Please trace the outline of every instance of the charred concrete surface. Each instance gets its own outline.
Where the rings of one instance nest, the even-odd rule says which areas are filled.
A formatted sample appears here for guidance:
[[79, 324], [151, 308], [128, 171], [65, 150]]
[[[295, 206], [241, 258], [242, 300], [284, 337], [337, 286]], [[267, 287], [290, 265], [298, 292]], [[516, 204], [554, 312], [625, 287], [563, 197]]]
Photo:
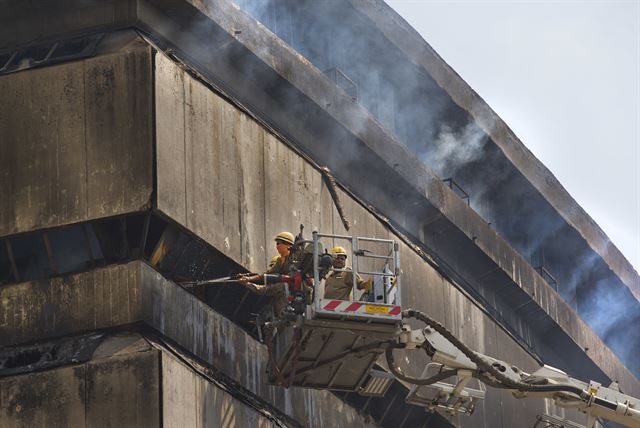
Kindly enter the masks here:
[[62, 225], [136, 211], [150, 206], [152, 183], [152, 156], [151, 103], [152, 79], [149, 47], [124, 36], [123, 40], [107, 39], [128, 52], [109, 55], [107, 43], [105, 54], [76, 63], [68, 63], [10, 75], [0, 79], [2, 130], [0, 149], [0, 199], [12, 202], [0, 206], [0, 236]]
[[[176, 139], [160, 131], [158, 135], [159, 169], [167, 178], [159, 177], [158, 208], [181, 223], [240, 263], [251, 267], [252, 248], [265, 248], [269, 245], [260, 225], [257, 233], [245, 234], [242, 229], [251, 221], [244, 216], [256, 212], [266, 212], [266, 237], [286, 227], [286, 209], [274, 201], [287, 195], [296, 218], [306, 224], [319, 225], [319, 229], [345, 233], [335, 212], [331, 223], [324, 207], [332, 205], [318, 172], [305, 162], [296, 159], [290, 151], [280, 154], [272, 136], [264, 131], [256, 133], [256, 126], [236, 109], [230, 107], [175, 65], [170, 65], [163, 57], [157, 57], [157, 111], [160, 117], [184, 117], [184, 133], [172, 128], [172, 135], [179, 135]], [[573, 340], [585, 340], [585, 346], [595, 350], [589, 357], [598, 359], [598, 366], [610, 368], [612, 377], [619, 379], [632, 377], [626, 369], [610, 366], [616, 359], [609, 350], [600, 346], [592, 347], [586, 343], [601, 342], [590, 330], [524, 260], [520, 257], [492, 230], [478, 218], [473, 222], [463, 217], [476, 236], [494, 244], [487, 249], [503, 254], [498, 266], [485, 257], [474, 263], [465, 256], [464, 264], [457, 262], [454, 271], [469, 270], [492, 288], [485, 290], [486, 296], [506, 316], [510, 305], [518, 311], [512, 322], [544, 356], [545, 361], [563, 366], [568, 370], [568, 365], [557, 352], [557, 343], [566, 341], [561, 330], [552, 335], [548, 317], [550, 312], [575, 333]], [[225, 175], [225, 186], [231, 186], [231, 193], [240, 195], [239, 205], [224, 205], [231, 213], [218, 211], [212, 216], [211, 211], [190, 202], [216, 199], [214, 191], [221, 188], [215, 181], [219, 174], [225, 174], [224, 165], [213, 174], [199, 176], [204, 169], [198, 163], [215, 164], [216, 160], [234, 158], [234, 164], [247, 166], [231, 180]], [[444, 229], [442, 222], [433, 222], [432, 227], [440, 231], [433, 245], [436, 255], [455, 249], [457, 259], [470, 245], [475, 252], [481, 244], [463, 236], [455, 240], [453, 235]], [[510, 286], [510, 274], [518, 277], [544, 310], [524, 308], [530, 298], [512, 294], [513, 303], [501, 302], [497, 292]], [[451, 217], [461, 216], [466, 206], [456, 195], [444, 189], [439, 198]], [[583, 347], [564, 348], [573, 355], [574, 370], [584, 370], [583, 375], [598, 369], [584, 359]], [[365, 228], [362, 233], [377, 237], [385, 236], [383, 223], [376, 226]], [[210, 152], [206, 145], [212, 139], [219, 141], [222, 147], [216, 152]], [[530, 324], [534, 319], [540, 322], [546, 338], [535, 332]], [[184, 160], [186, 155], [192, 157], [184, 163], [185, 169], [175, 167], [174, 159]], [[179, 189], [186, 188], [186, 193], [180, 193], [162, 185], [164, 180]], [[255, 149], [262, 139], [265, 151], [263, 157]], [[215, 120], [224, 116], [224, 126], [218, 127]], [[171, 201], [165, 194], [179, 197], [179, 201]], [[250, 145], [255, 150], [243, 150], [243, 145]], [[500, 270], [500, 265], [509, 267], [509, 271]], [[280, 174], [282, 169], [289, 171], [288, 175]], [[441, 182], [434, 178], [434, 186]], [[237, 255], [242, 248], [245, 254]]]
[[547, 169], [526, 147], [500, 118], [437, 54], [408, 24], [381, 0], [355, 0], [350, 2], [355, 8], [369, 18], [381, 32], [413, 62], [425, 70], [452, 98], [460, 106], [471, 114], [476, 121], [499, 147], [514, 165], [572, 227], [578, 231], [594, 250], [598, 253], [629, 288], [636, 298], [640, 300], [640, 283], [638, 275], [628, 261], [612, 243], [601, 229], [593, 220], [573, 199], [559, 182]]
[[[451, 166], [450, 173], [459, 175], [459, 180], [487, 196], [483, 202], [496, 212], [497, 218], [483, 219], [462, 204], [445, 204], [441, 195], [449, 190], [414, 155], [430, 160], [431, 154], [421, 156], [413, 141], [400, 138], [410, 150], [399, 147], [389, 128], [384, 128], [359, 104], [329, 81], [317, 70], [309, 69], [307, 61], [276, 37], [254, 31], [249, 21], [223, 2], [205, 3], [195, 4], [255, 55], [271, 66], [279, 76], [289, 82], [353, 134], [345, 137], [334, 126], [313, 132], [323, 118], [318, 114], [300, 118], [305, 124], [306, 135], [287, 123], [284, 116], [301, 110], [310, 111], [315, 106], [299, 107], [302, 100], [291, 91], [280, 88], [276, 99], [283, 99], [283, 117], [279, 117], [272, 99], [263, 106], [263, 117], [305, 150], [317, 163], [329, 165], [351, 189], [431, 249], [442, 262], [453, 266], [474, 289], [490, 301], [510, 299], [495, 294], [502, 294], [503, 272], [509, 277], [507, 283], [516, 284], [526, 292], [512, 304], [519, 306], [530, 300], [540, 302], [535, 296], [535, 280], [543, 284], [549, 280], [528, 266], [551, 270], [561, 286], [556, 291], [594, 327], [600, 335], [634, 371], [638, 370], [635, 357], [640, 338], [623, 325], [640, 317], [640, 306], [633, 296], [638, 277], [612, 268], [616, 264], [592, 251], [591, 244], [578, 234], [505, 156], [488, 137], [475, 162]], [[429, 82], [430, 78], [421, 70], [412, 71], [412, 62], [397, 56], [393, 47], [385, 37], [382, 41], [377, 26], [361, 23], [363, 18], [346, 6], [323, 2], [314, 15], [325, 20], [325, 30], [309, 38], [327, 40], [329, 50], [334, 49], [349, 58], [370, 59], [349, 64], [357, 70], [357, 64], [366, 64], [366, 72], [379, 60], [379, 70], [389, 69], [388, 80]], [[428, 112], [430, 103], [443, 104], [442, 97], [449, 99], [436, 117], [453, 128], [457, 121], [474, 123], [472, 118], [450, 100], [449, 95], [434, 83], [430, 89], [419, 88], [427, 107], [415, 103], [413, 91], [397, 102], [407, 104], [404, 116], [415, 119], [410, 125], [416, 126], [434, 115]], [[213, 80], [235, 94], [243, 86], [234, 84], [232, 75], [223, 69], [234, 65], [216, 64]], [[479, 271], [463, 272], [469, 268], [456, 266], [457, 254], [472, 254], [477, 251], [476, 245], [482, 248], [477, 256]], [[240, 100], [261, 109], [256, 92], [253, 87], [249, 94], [237, 93]], [[284, 5], [280, 8], [263, 7], [269, 13], [284, 14], [282, 22], [292, 19], [285, 2], [269, 2]], [[336, 46], [353, 46], [343, 41], [357, 39], [350, 29], [368, 42], [356, 43], [346, 54]], [[361, 165], [380, 172], [386, 181], [379, 184]], [[408, 202], [402, 212], [395, 212], [395, 196], [399, 192], [397, 197]], [[238, 69], [233, 75], [258, 75], [258, 65], [253, 65], [249, 72]], [[616, 302], [616, 312], [627, 314], [623, 318], [609, 317], [611, 301]], [[260, 74], [260, 81], [268, 80], [271, 93], [276, 84], [267, 72]], [[380, 159], [373, 159], [359, 146], [362, 142], [369, 147]], [[369, 194], [367, 190], [387, 188], [389, 195]], [[532, 334], [526, 331], [520, 333], [534, 350], [540, 352], [528, 337]], [[409, 136], [434, 134], [404, 129]], [[497, 271], [482, 260], [487, 256], [497, 264]], [[328, 54], [320, 55], [319, 67], [325, 67]], [[358, 185], [361, 176], [367, 176], [370, 186]], [[410, 170], [396, 182], [392, 177]], [[279, 29], [296, 32], [289, 27], [274, 25]], [[336, 26], [341, 29], [335, 37], [331, 32]], [[318, 30], [318, 19], [314, 18], [314, 30]], [[362, 170], [352, 164], [357, 158]], [[199, 68], [199, 72], [209, 77], [207, 71]], [[319, 139], [324, 142], [320, 147], [314, 142]], [[508, 301], [494, 306], [509, 306]], [[250, 61], [239, 53], [234, 56]], [[419, 194], [410, 194], [412, 186]], [[316, 80], [309, 79], [315, 70]], [[370, 50], [367, 55], [357, 50]], [[358, 140], [347, 145], [354, 136]], [[383, 24], [393, 26], [387, 19]]]
[[[222, 382], [214, 375], [209, 374], [188, 358], [173, 351], [156, 338], [145, 333], [94, 333], [87, 336], [70, 336], [56, 341], [84, 351], [86, 357], [79, 361], [65, 349], [60, 349], [57, 363], [49, 362], [46, 366], [30, 364], [21, 367], [16, 355], [33, 354], [34, 349], [55, 343], [7, 348], [0, 351], [0, 357], [14, 358], [14, 370], [0, 368], [0, 423], [3, 427], [34, 426], [134, 426], [138, 427], [177, 426], [205, 427], [210, 426], [297, 426], [296, 422], [264, 403], [251, 401], [252, 394], [238, 386]], [[16, 376], [15, 368], [29, 374]]]
[[[306, 390], [287, 391], [266, 385], [260, 367], [266, 352], [247, 331], [250, 310], [265, 303], [250, 295], [210, 290], [201, 295], [219, 314], [165, 278], [192, 277], [212, 272], [194, 262], [157, 271], [142, 262], [106, 267], [100, 265], [149, 257], [145, 236], [154, 234], [154, 217], [166, 219], [216, 249], [215, 263], [261, 272], [271, 255], [271, 235], [299, 224], [334, 233], [346, 233], [318, 168], [327, 164], [343, 187], [339, 192], [354, 235], [402, 239], [404, 301], [435, 316], [476, 350], [509, 361], [530, 372], [543, 362], [562, 368], [574, 376], [606, 383], [617, 379], [627, 393], [640, 395], [639, 381], [629, 370], [637, 360], [609, 350], [573, 309], [534, 267], [526, 250], [529, 238], [516, 239], [475, 212], [425, 164], [407, 140], [412, 133], [364, 91], [358, 102], [310, 62], [323, 57], [306, 51], [304, 56], [266, 28], [229, 1], [136, 1], [49, 3], [53, 19], [40, 6], [29, 3], [0, 3], [0, 59], [22, 58], [16, 68], [0, 68], [0, 94], [11, 102], [0, 104], [0, 196], [5, 203], [0, 210], [0, 282], [11, 284], [0, 288], [0, 342], [5, 346], [22, 344], [140, 322], [150, 326], [204, 366], [222, 371], [241, 386], [303, 425], [366, 425], [371, 421], [357, 413], [354, 407], [370, 415], [390, 403]], [[405, 26], [378, 2], [316, 2], [303, 13], [339, 8], [372, 46], [385, 47], [387, 60], [422, 78], [435, 98], [447, 105], [436, 118], [449, 126], [469, 120], [485, 123], [466, 97], [479, 102], [465, 85], [420, 41], [400, 42]], [[502, 137], [497, 133], [488, 132], [483, 150], [512, 170], [505, 177], [525, 188], [538, 208], [563, 221], [554, 224], [599, 270], [580, 280], [601, 280], [618, 290], [634, 291], [610, 257], [584, 248], [596, 247], [579, 220], [564, 221], [563, 207], [545, 196], [557, 183], [541, 190], [524, 167], [522, 173]], [[493, 389], [471, 418], [452, 421], [458, 426], [519, 426], [525, 417], [532, 424], [537, 414], [558, 411], [549, 403], [517, 400]], [[54, 261], [46, 237], [92, 221], [88, 260], [70, 269], [37, 269], [33, 266]], [[74, 61], [58, 58], [53, 66], [45, 61], [56, 56], [54, 45], [98, 32], [101, 40], [91, 52], [82, 51]], [[17, 262], [11, 249], [18, 240], [25, 249], [36, 235], [45, 242], [40, 260], [25, 252]], [[200, 382], [197, 368], [175, 367], [174, 390]], [[127, 226], [104, 228], [102, 235], [119, 234], [118, 246], [105, 245], [98, 226], [110, 221]], [[417, 410], [404, 416], [430, 427], [442, 422]], [[190, 421], [194, 406], [177, 395], [172, 408], [187, 409], [183, 417]], [[455, 178], [463, 182], [481, 177], [482, 161], [477, 161], [470, 175]], [[415, 376], [421, 373], [420, 357], [403, 368]], [[563, 270], [581, 264], [556, 258]], [[49, 357], [46, 374], [57, 370], [55, 357]], [[386, 427], [398, 418], [395, 414], [387, 420], [373, 419]], [[99, 258], [91, 256], [94, 245], [102, 245]], [[31, 271], [26, 284], [17, 272]], [[533, 170], [546, 172], [532, 160]], [[75, 269], [89, 272], [68, 276]], [[153, 216], [139, 213], [152, 208]]]
[[[289, 391], [268, 385], [261, 366], [266, 360], [266, 349], [244, 331], [175, 284], [170, 282], [141, 261], [123, 265], [116, 265], [84, 273], [52, 280], [11, 285], [0, 288], [1, 315], [0, 326], [0, 343], [7, 347], [63, 336], [138, 323], [146, 324], [202, 362], [221, 371], [270, 405], [289, 415], [306, 426], [369, 426], [355, 411], [329, 392], [312, 390]], [[187, 414], [194, 404], [179, 392], [194, 382], [192, 375], [185, 377], [175, 374], [168, 382], [177, 384], [172, 400], [182, 402], [172, 412]], [[172, 413], [170, 421], [179, 421], [181, 417]], [[126, 393], [121, 398], [126, 401]]]
[[[5, 377], [5, 371], [0, 369], [0, 424], [4, 427], [45, 426], [69, 426], [80, 427], [103, 426], [128, 426], [151, 427], [159, 426], [160, 416], [160, 354], [138, 338], [125, 344], [122, 340], [106, 340], [89, 354], [90, 358], [85, 362], [70, 361], [62, 366], [50, 368], [46, 371], [31, 372], [16, 376]], [[2, 354], [11, 353], [12, 349], [2, 349]]]

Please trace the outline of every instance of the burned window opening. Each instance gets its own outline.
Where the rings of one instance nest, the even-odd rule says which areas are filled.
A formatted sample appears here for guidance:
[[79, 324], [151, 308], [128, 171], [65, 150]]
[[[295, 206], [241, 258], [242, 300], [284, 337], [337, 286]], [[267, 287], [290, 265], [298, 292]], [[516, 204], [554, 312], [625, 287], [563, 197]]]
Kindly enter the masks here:
[[18, 69], [24, 69], [33, 67], [34, 65], [38, 65], [46, 61], [51, 56], [52, 52], [56, 47], [57, 43], [48, 43], [50, 44], [31, 46], [26, 48], [18, 52], [10, 65], [14, 65]]
[[98, 44], [104, 35], [104, 33], [87, 35], [66, 40], [51, 41], [43, 42], [21, 48], [17, 50], [0, 53], [0, 75], [70, 60], [89, 57], [94, 55]]
[[28, 349], [17, 353], [7, 358], [3, 365], [6, 368], [13, 368], [31, 365], [41, 360], [43, 356], [43, 352], [37, 349]]
[[323, 72], [328, 78], [348, 95], [352, 98], [353, 101], [358, 101], [358, 85], [348, 76], [341, 70], [337, 67], [333, 67]]
[[144, 214], [135, 214], [117, 218], [103, 219], [86, 223], [62, 226], [57, 228], [5, 237], [0, 245], [0, 285], [8, 284], [42, 279], [84, 271], [102, 265], [131, 260], [139, 256], [144, 222]]
[[42, 235], [42, 233], [37, 233], [33, 234], [28, 234], [20, 235], [10, 238], [10, 242], [18, 274], [22, 281], [30, 281], [50, 277], [54, 272], [50, 264], [50, 262]]
[[91, 239], [87, 230], [87, 224], [82, 224], [81, 228], [85, 242], [87, 251], [89, 256], [91, 268], [94, 268], [96, 265], [96, 257], [94, 256], [94, 252], [92, 248], [92, 244]]
[[144, 216], [144, 220], [142, 228], [142, 232], [140, 238], [138, 256], [144, 258], [145, 254], [146, 243], [148, 238], [149, 226], [150, 226], [151, 210]]
[[[149, 223], [149, 238], [145, 246], [145, 252], [147, 261], [165, 277], [176, 282], [223, 277], [242, 272], [243, 268], [221, 252], [185, 230], [180, 226], [156, 216], [152, 216]], [[251, 313], [258, 313], [267, 301], [251, 293], [246, 293], [246, 288], [239, 286], [230, 286], [222, 283], [218, 285], [198, 287], [190, 291], [197, 295], [220, 314], [233, 321], [250, 333], [255, 326], [251, 322]], [[152, 247], [151, 242], [156, 242]]]
[[53, 257], [53, 251], [51, 245], [51, 243], [46, 232], [43, 232], [42, 236], [43, 242], [44, 243], [49, 263], [51, 269], [54, 274], [58, 274], [59, 272]]
[[6, 68], [8, 64], [12, 61], [17, 54], [17, 52], [13, 51], [15, 52], [7, 52], [0, 54], [0, 72]]
[[150, 260], [154, 251], [160, 240], [166, 226], [166, 222], [161, 217], [154, 215], [150, 215], [148, 223], [148, 229], [146, 232], [146, 240], [144, 246], [143, 257], [148, 260]]
[[547, 284], [554, 288], [555, 291], [558, 292], [558, 283], [554, 276], [542, 265], [539, 266], [535, 268], [538, 272], [543, 278]]
[[78, 336], [61, 338], [28, 345], [0, 349], [0, 376], [12, 375], [48, 369], [69, 364], [76, 364], [88, 361], [102, 341], [104, 336], [100, 333], [90, 333]]
[[53, 55], [55, 58], [64, 59], [80, 55], [90, 55], [104, 35], [103, 32], [99, 34], [93, 35], [86, 37], [67, 40], [59, 42], [54, 50]]
[[443, 182], [447, 184], [454, 192], [455, 194], [465, 201], [466, 201], [467, 205], [470, 205], [470, 197], [468, 193], [451, 177], [449, 178], [443, 179]]
[[126, 220], [123, 218], [109, 218], [93, 224], [93, 229], [106, 264], [109, 264], [131, 258], [127, 240], [126, 229]]
[[4, 239], [0, 247], [0, 285], [1, 285], [15, 281], [18, 281], [19, 279], [11, 251], [10, 243], [8, 239]]
[[99, 254], [92, 251], [86, 225], [74, 225], [52, 230], [44, 234], [48, 237], [52, 251], [52, 258], [57, 267], [58, 273], [67, 272], [80, 271], [96, 266], [96, 260], [94, 254]]

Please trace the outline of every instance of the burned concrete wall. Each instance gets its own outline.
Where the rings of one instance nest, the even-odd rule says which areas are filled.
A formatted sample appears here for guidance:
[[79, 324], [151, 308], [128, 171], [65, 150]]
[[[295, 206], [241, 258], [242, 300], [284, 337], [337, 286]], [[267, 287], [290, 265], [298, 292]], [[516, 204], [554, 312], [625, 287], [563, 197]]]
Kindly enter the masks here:
[[[148, 347], [127, 352], [121, 352], [117, 355], [103, 355], [83, 364], [50, 369], [50, 370], [5, 377], [0, 377], [0, 426], [8, 428], [19, 427], [47, 427], [51, 426], [82, 427], [116, 426], [157, 427], [162, 426], [160, 415], [161, 380], [159, 352]], [[101, 353], [100, 347], [96, 352]]]
[[[27, 79], [29, 75], [54, 80], [56, 70], [72, 70], [65, 82], [84, 81], [67, 95], [56, 83], [46, 101], [63, 110], [67, 100], [74, 115], [52, 112], [52, 119], [78, 126], [70, 138], [74, 153], [84, 153], [84, 170], [82, 158], [59, 178], [53, 161], [69, 149], [48, 151], [51, 143], [17, 116], [1, 125], [11, 131], [12, 139], [40, 142], [26, 151], [2, 143], [2, 173], [8, 168], [23, 181], [17, 184], [2, 177], [1, 196], [11, 201], [6, 212], [2, 210], [0, 236], [146, 209], [153, 191], [159, 215], [179, 224], [248, 270], [261, 271], [273, 253], [272, 235], [284, 229], [295, 229], [299, 223], [323, 231], [346, 232], [315, 162], [329, 162], [351, 191], [339, 192], [354, 235], [399, 238], [393, 230], [403, 227], [413, 234], [402, 244], [405, 304], [427, 310], [475, 348], [532, 371], [539, 363], [512, 334], [514, 330], [525, 336], [561, 330], [556, 342], [544, 346], [578, 350], [578, 357], [598, 380], [620, 379], [626, 392], [637, 393], [638, 383], [623, 365], [553, 292], [540, 276], [437, 178], [399, 145], [373, 118], [299, 56], [262, 29], [228, 3], [166, 1], [126, 3], [137, 6], [139, 24], [155, 42], [188, 42], [172, 53], [175, 63], [143, 44], [89, 59], [0, 77], [0, 84], [31, 123], [41, 120], [30, 106], [17, 99], [18, 89], [38, 83]], [[212, 366], [218, 367], [267, 402], [304, 424], [366, 426], [368, 420], [330, 392], [306, 390], [295, 393], [266, 385], [259, 363], [265, 360], [265, 350], [239, 326], [211, 310], [143, 263], [139, 273], [129, 270], [129, 265], [98, 269], [83, 274], [12, 285], [1, 289], [0, 335], [3, 343], [14, 343], [137, 322], [148, 324]], [[489, 390], [487, 398], [473, 418], [455, 422], [461, 426], [513, 426], [553, 407], [539, 400], [517, 401], [505, 393]], [[432, 243], [436, 253], [455, 260], [475, 281], [486, 282], [485, 295], [471, 295], [410, 241]], [[571, 372], [576, 355], [546, 352], [545, 359]], [[487, 291], [494, 280], [504, 295], [519, 295], [518, 307], [513, 308]], [[497, 312], [517, 311], [513, 327], [496, 316]], [[49, 162], [45, 176], [29, 173], [41, 164], [28, 162], [32, 156], [39, 162]], [[195, 13], [193, 4], [203, 13], [196, 25], [185, 25]], [[54, 125], [52, 136], [66, 135], [67, 126]], [[39, 191], [35, 199], [19, 194], [25, 187]], [[421, 361], [419, 357], [407, 369], [418, 375]], [[540, 314], [544, 323], [533, 326], [531, 313]], [[341, 150], [348, 150], [356, 159], [341, 159]], [[222, 81], [230, 91], [211, 90]], [[390, 212], [390, 222], [372, 212]], [[203, 27], [213, 38], [196, 37]], [[152, 170], [157, 169], [157, 187], [153, 188]], [[367, 208], [352, 195], [377, 206]], [[177, 374], [176, 383], [189, 381]], [[82, 106], [71, 94], [83, 98]]]
[[[347, 193], [338, 191], [345, 215], [353, 227], [347, 232], [318, 170], [241, 111], [162, 55], [156, 54], [156, 109], [161, 117], [175, 117], [179, 127], [168, 132], [159, 124], [157, 146], [158, 154], [158, 209], [177, 221], [239, 263], [257, 271], [264, 269], [260, 262], [273, 253], [271, 237], [281, 230], [295, 228], [301, 221], [308, 229], [317, 229], [321, 232], [398, 239], [388, 227]], [[434, 269], [407, 244], [401, 247], [403, 271], [403, 305], [424, 310], [442, 322], [475, 349], [509, 361], [528, 371], [534, 371], [539, 362], [518, 345], [504, 330], [475, 303]], [[458, 426], [516, 426], [525, 417], [534, 422], [536, 414], [545, 413], [545, 402], [517, 401], [508, 394], [488, 390], [487, 398], [471, 418], [459, 418]], [[419, 357], [403, 367], [418, 377], [426, 360]], [[261, 248], [260, 257], [255, 260], [249, 257], [253, 248]], [[255, 215], [251, 210], [258, 210], [262, 215]], [[183, 161], [187, 157], [194, 162]]]
[[[142, 323], [177, 345], [199, 361], [225, 374], [246, 394], [252, 394], [262, 405], [291, 418], [306, 426], [369, 426], [368, 422], [351, 407], [329, 392], [305, 389], [294, 392], [269, 385], [262, 366], [267, 360], [266, 348], [232, 322], [219, 315], [204, 303], [174, 283], [165, 279], [145, 263], [139, 261], [121, 265], [116, 265], [57, 279], [10, 285], [0, 288], [0, 343], [10, 346], [102, 329], [127, 326]], [[177, 375], [172, 378], [178, 386], [190, 382], [188, 376], [184, 379]], [[174, 408], [175, 413], [190, 412], [189, 408]], [[213, 397], [205, 394], [201, 400]]]
[[168, 353], [162, 352], [162, 427], [250, 427], [265, 428], [274, 426], [273, 421], [245, 405], [178, 360]]
[[158, 194], [157, 208], [251, 271], [261, 271], [273, 254], [273, 236], [283, 230], [295, 231], [300, 223], [309, 226], [331, 226], [331, 201], [319, 172], [279, 141], [267, 130], [161, 54], [156, 54], [156, 99]]
[[46, 228], [135, 211], [149, 207], [152, 188], [152, 96], [151, 49], [134, 41], [126, 50], [79, 61], [0, 76], [0, 91], [3, 101], [0, 105], [0, 183], [0, 236]]
[[[640, 320], [640, 278], [623, 256], [548, 170], [529, 152], [508, 127], [402, 18], [380, 0], [358, 0], [327, 2], [299, 2], [288, 0], [267, 0], [263, 2], [239, 1], [240, 7], [270, 29], [281, 40], [312, 63], [350, 99], [365, 108], [393, 138], [401, 142], [441, 179], [445, 179], [487, 223], [545, 279], [638, 377], [640, 366], [635, 356], [640, 348], [640, 339], [623, 326]], [[419, 207], [408, 206], [412, 216], [422, 215]], [[391, 218], [400, 217], [387, 208], [384, 214]], [[290, 66], [283, 66], [282, 70], [289, 75]], [[356, 129], [365, 127], [355, 119]], [[345, 159], [355, 155], [343, 152]], [[464, 228], [464, 222], [457, 222], [458, 227]], [[293, 82], [297, 78], [285, 76]]]
[[[270, 415], [240, 400], [218, 383], [201, 373], [195, 363], [165, 347], [160, 343], [137, 333], [94, 334], [91, 345], [79, 344], [78, 348], [93, 347], [88, 361], [78, 364], [68, 358], [79, 357], [70, 353], [65, 364], [44, 368], [35, 364], [30, 368], [27, 363], [33, 350], [29, 345], [0, 350], [0, 361], [6, 356], [11, 356], [10, 368], [0, 367], [0, 425], [5, 428], [22, 427], [103, 427], [110, 426], [133, 427], [246, 427], [270, 427], [276, 425]], [[84, 339], [78, 336], [71, 336], [62, 340], [78, 343]], [[52, 349], [64, 352], [54, 345]]]

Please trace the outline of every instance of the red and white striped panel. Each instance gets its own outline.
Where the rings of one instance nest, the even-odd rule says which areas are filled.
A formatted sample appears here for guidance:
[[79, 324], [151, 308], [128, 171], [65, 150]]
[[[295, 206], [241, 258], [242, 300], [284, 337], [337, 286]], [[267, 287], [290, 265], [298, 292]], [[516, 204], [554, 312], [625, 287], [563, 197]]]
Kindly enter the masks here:
[[362, 315], [374, 317], [395, 318], [401, 318], [401, 307], [393, 305], [385, 305], [363, 302], [358, 302], [338, 300], [328, 299], [322, 299], [320, 303], [320, 308], [322, 311], [356, 315]]

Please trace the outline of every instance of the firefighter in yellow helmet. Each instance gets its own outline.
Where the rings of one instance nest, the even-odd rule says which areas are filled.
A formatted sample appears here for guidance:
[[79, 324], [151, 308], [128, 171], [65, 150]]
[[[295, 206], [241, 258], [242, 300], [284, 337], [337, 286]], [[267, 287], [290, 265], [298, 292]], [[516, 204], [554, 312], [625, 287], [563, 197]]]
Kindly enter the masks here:
[[283, 231], [276, 235], [274, 239], [278, 255], [273, 257], [265, 273], [245, 276], [238, 279], [242, 283], [254, 293], [271, 296], [275, 314], [280, 315], [287, 305], [286, 287], [284, 283], [279, 283], [267, 285], [259, 284], [264, 282], [264, 275], [269, 274], [282, 275], [289, 274], [289, 270], [291, 262], [290, 248], [294, 243], [295, 238], [293, 234], [287, 231]]
[[[346, 266], [347, 252], [342, 246], [335, 246], [331, 252], [334, 258], [333, 264], [333, 268], [338, 269], [345, 269], [348, 271], [333, 271], [325, 278], [325, 291], [324, 298], [328, 299], [349, 300], [352, 291], [353, 283], [353, 273]], [[356, 273], [356, 287], [361, 290], [371, 288], [371, 281], [366, 281], [362, 279], [358, 273]]]

